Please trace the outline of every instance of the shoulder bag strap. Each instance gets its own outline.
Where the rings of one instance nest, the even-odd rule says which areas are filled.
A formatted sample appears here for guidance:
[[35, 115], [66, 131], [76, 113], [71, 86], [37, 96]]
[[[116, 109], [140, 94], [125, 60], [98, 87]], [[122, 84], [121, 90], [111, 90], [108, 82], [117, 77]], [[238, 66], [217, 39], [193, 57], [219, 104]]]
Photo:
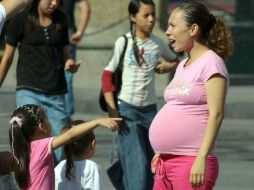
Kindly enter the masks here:
[[127, 35], [123, 35], [124, 39], [125, 40], [123, 49], [119, 60], [119, 65], [118, 66], [120, 69], [121, 71], [123, 66], [123, 61], [125, 54], [127, 48], [128, 40], [126, 36]]

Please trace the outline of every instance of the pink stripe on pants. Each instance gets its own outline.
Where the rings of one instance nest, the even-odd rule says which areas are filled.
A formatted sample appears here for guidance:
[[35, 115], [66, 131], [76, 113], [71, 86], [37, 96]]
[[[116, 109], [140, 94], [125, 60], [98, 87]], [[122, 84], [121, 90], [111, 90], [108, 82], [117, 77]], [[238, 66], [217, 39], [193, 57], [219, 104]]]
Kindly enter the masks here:
[[191, 168], [194, 161], [196, 157], [194, 156], [189, 156], [167, 155], [160, 155], [160, 157], [156, 167], [156, 173], [154, 185], [154, 190], [212, 190], [215, 184], [219, 171], [219, 166], [217, 158], [214, 156], [208, 156], [206, 164], [206, 171], [204, 184], [198, 188], [192, 188], [192, 187], [189, 181]]

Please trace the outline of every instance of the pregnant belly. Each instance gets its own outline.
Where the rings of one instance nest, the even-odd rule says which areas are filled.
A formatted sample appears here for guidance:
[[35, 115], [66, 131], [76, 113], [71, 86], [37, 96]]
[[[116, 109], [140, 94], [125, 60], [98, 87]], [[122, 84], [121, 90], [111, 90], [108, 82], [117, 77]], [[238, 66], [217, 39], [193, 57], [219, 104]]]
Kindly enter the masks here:
[[173, 107], [165, 105], [158, 113], [154, 119], [151, 125], [149, 132], [149, 136], [150, 142], [155, 152], [160, 153], [165, 153], [190, 155], [194, 155], [198, 150], [204, 133], [206, 120], [200, 115], [196, 115], [190, 112], [181, 110], [173, 109]]

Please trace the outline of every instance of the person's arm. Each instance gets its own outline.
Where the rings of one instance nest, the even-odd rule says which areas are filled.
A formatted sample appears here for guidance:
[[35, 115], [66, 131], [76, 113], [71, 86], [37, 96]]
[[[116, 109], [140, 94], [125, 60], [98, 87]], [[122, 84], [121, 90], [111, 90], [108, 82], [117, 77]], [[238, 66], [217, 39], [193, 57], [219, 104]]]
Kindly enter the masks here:
[[179, 62], [179, 60], [177, 56], [169, 47], [165, 42], [160, 39], [158, 41], [161, 53], [161, 56], [164, 60], [162, 62], [158, 62], [156, 66], [155, 67], [155, 72], [159, 73], [157, 74], [162, 74], [167, 73], [171, 71], [175, 70]]
[[119, 113], [117, 109], [117, 105], [115, 103], [114, 99], [113, 92], [116, 91], [116, 87], [112, 82], [112, 78], [114, 73], [110, 71], [104, 70], [102, 76], [102, 87], [104, 95], [108, 110], [108, 113], [109, 117], [119, 117], [120, 114]]
[[101, 119], [97, 119], [80, 124], [70, 129], [66, 132], [54, 138], [52, 144], [52, 148], [55, 149], [76, 139], [76, 138], [81, 136], [84, 135], [91, 130], [92, 130], [98, 126], [100, 126], [108, 128], [112, 130], [112, 131], [116, 131], [118, 127], [118, 123], [116, 122], [119, 122], [123, 119], [119, 118], [99, 118]]
[[171, 62], [166, 61], [158, 62], [156, 66], [155, 65], [155, 69], [156, 73], [160, 74], [164, 74], [169, 72], [175, 70], [179, 62], [178, 59], [176, 59]]
[[102, 78], [102, 88], [107, 106], [108, 110], [108, 113], [109, 117], [119, 117], [120, 114], [119, 113], [117, 109], [117, 106], [114, 100], [113, 91], [114, 93], [117, 89], [117, 87], [114, 83], [113, 85], [113, 76], [114, 74], [117, 70], [119, 63], [120, 58], [123, 51], [125, 40], [125, 38], [121, 36], [116, 40], [110, 61], [109, 60], [108, 64], [103, 71]]
[[11, 17], [11, 16], [25, 8], [26, 6], [30, 4], [33, 0], [2, 0], [1, 3], [3, 6], [6, 12], [7, 16], [7, 18]]
[[226, 93], [227, 86], [227, 82], [225, 78], [218, 74], [216, 74], [205, 83], [205, 89], [207, 96], [208, 110], [209, 114], [204, 136], [198, 153], [194, 163], [193, 164], [191, 171], [190, 178], [190, 183], [191, 183], [193, 187], [197, 187], [203, 184], [204, 182], [205, 173], [206, 159], [212, 146], [213, 146], [220, 128], [224, 115], [224, 109]]
[[114, 100], [113, 92], [112, 91], [110, 92], [105, 92], [104, 95], [108, 110], [108, 113], [109, 117], [119, 117], [120, 115]]
[[80, 66], [83, 62], [80, 60], [75, 63], [74, 59], [71, 58], [69, 53], [68, 46], [64, 46], [63, 51], [64, 51], [65, 65], [64, 69], [67, 71], [68, 71], [72, 73], [76, 73], [78, 70]]
[[9, 69], [12, 62], [15, 51], [15, 47], [14, 47], [10, 45], [6, 44], [4, 53], [3, 57], [1, 61], [0, 68], [0, 87], [1, 87], [4, 80], [7, 74]]
[[76, 44], [81, 40], [84, 33], [87, 27], [88, 23], [90, 19], [91, 9], [90, 4], [88, 0], [82, 0], [80, 3], [79, 8], [80, 6], [80, 16], [78, 30], [70, 37], [70, 41], [72, 44]]

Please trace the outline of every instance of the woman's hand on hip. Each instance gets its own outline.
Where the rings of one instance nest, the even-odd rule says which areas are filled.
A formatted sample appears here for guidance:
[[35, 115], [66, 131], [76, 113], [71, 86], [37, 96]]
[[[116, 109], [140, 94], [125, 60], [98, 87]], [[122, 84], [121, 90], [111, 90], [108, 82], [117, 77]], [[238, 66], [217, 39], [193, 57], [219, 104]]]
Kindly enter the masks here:
[[151, 171], [154, 175], [156, 172], [156, 168], [158, 161], [159, 163], [159, 158], [160, 154], [158, 153], [156, 153], [153, 158], [151, 162]]

